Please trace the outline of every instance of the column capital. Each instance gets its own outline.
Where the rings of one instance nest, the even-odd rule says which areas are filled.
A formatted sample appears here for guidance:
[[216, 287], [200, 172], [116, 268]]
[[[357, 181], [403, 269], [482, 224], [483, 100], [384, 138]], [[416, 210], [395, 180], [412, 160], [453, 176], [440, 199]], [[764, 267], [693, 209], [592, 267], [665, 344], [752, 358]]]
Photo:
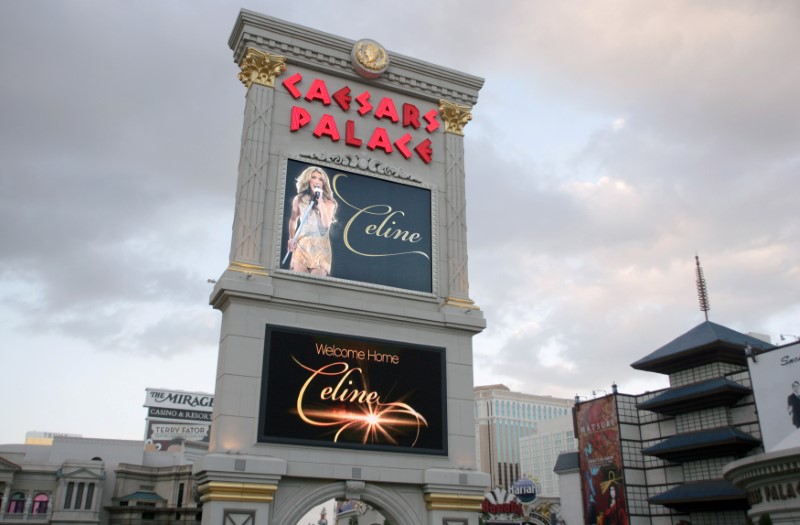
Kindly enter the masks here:
[[200, 494], [200, 501], [204, 503], [210, 501], [227, 501], [261, 503], [267, 503], [272, 502], [277, 489], [277, 485], [271, 484], [264, 484], [237, 482], [213, 481], [207, 481], [202, 483], [197, 487]]
[[480, 512], [484, 496], [463, 494], [443, 493], [427, 493], [423, 495], [427, 510], [444, 510], [459, 511]]
[[463, 136], [463, 128], [472, 118], [471, 111], [472, 107], [458, 104], [444, 100], [440, 100], [439, 105], [439, 111], [445, 124], [445, 132]]
[[248, 89], [253, 83], [269, 87], [274, 87], [274, 82], [277, 77], [286, 70], [285, 62], [286, 58], [283, 56], [270, 54], [251, 47], [247, 50], [242, 60], [239, 65], [241, 70], [237, 77]]

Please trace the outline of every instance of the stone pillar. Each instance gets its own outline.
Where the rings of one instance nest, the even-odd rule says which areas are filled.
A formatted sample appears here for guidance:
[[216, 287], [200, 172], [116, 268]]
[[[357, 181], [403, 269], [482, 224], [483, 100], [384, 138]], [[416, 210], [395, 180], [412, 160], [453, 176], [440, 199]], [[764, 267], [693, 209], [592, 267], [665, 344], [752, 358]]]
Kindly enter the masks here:
[[242, 142], [238, 175], [236, 200], [229, 269], [254, 274], [266, 275], [262, 252], [264, 212], [267, 193], [267, 170], [272, 129], [272, 115], [274, 99], [274, 81], [285, 69], [285, 57], [269, 54], [249, 47], [240, 64], [241, 71], [238, 76], [247, 89]]
[[445, 145], [446, 199], [447, 222], [446, 226], [449, 257], [449, 266], [448, 270], [449, 280], [448, 296], [445, 305], [471, 309], [478, 309], [469, 296], [467, 245], [466, 206], [465, 186], [463, 128], [471, 119], [471, 107], [440, 100], [439, 112], [445, 124]]
[[197, 480], [198, 494], [203, 505], [202, 518], [202, 525], [271, 525], [271, 506], [278, 488], [278, 482], [286, 473], [287, 466], [286, 461], [270, 457], [259, 457], [235, 454], [219, 454], [211, 453], [199, 459], [193, 466], [193, 472]]
[[424, 499], [426, 507], [428, 524], [444, 524], [446, 519], [469, 525], [478, 525], [485, 489], [489, 485], [490, 481], [488, 474], [469, 470], [465, 471], [452, 469], [428, 469], [425, 474], [425, 483], [423, 487]]
[[2, 504], [0, 507], [0, 514], [3, 514], [7, 512], [10, 500], [11, 487], [9, 482], [5, 486], [3, 493]]

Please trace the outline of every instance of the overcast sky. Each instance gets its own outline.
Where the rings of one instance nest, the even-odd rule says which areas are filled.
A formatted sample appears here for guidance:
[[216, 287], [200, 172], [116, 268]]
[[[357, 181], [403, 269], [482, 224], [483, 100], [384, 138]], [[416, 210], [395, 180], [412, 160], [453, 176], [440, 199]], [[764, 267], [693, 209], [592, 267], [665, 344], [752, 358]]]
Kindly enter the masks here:
[[471, 296], [485, 314], [489, 328], [474, 338], [475, 384], [503, 383], [516, 391], [566, 397], [609, 389], [614, 380], [625, 393], [666, 387], [667, 377], [632, 370], [628, 365], [704, 321], [695, 289], [694, 255], [700, 256], [710, 292], [711, 320], [739, 331], [764, 333], [778, 341], [780, 334], [800, 335], [800, 59], [800, 3], [793, 1], [464, 1], [348, 2], [88, 1], [0, 1], [0, 354], [2, 358], [0, 443], [23, 442], [26, 430], [64, 432], [104, 438], [143, 439], [145, 387], [213, 392], [221, 314], [208, 306], [209, 278], [219, 278], [228, 261], [245, 90], [226, 42], [241, 7], [352, 39], [373, 38], [392, 51], [486, 78], [465, 133]]

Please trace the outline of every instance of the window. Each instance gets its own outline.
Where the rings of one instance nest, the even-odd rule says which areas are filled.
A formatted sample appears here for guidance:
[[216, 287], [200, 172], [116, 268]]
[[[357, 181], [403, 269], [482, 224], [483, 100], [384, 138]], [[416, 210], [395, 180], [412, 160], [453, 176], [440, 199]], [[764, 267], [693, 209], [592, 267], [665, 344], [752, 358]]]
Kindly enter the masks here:
[[49, 500], [49, 496], [44, 493], [38, 493], [34, 498], [33, 503], [32, 514], [43, 514], [47, 513], [48, 506]]
[[74, 490], [74, 482], [69, 482], [67, 486], [64, 502], [64, 509], [71, 509], [71, 503]]
[[84, 507], [85, 510], [91, 510], [93, 502], [93, 495], [95, 487], [95, 483], [90, 483], [87, 487], [86, 499]]
[[8, 513], [11, 514], [21, 514], [24, 512], [25, 502], [25, 495], [21, 492], [15, 492], [11, 497], [9, 504]]
[[84, 485], [86, 485], [82, 482], [78, 484], [78, 485], [75, 498], [75, 502], [74, 507], [76, 510], [80, 510], [81, 506], [81, 503], [83, 499]]

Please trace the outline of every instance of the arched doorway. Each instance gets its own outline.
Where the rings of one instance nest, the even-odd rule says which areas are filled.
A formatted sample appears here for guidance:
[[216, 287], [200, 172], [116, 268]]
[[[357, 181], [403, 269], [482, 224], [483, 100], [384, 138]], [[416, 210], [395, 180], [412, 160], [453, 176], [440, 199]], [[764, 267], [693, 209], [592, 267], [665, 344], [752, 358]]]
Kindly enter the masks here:
[[296, 525], [390, 525], [390, 521], [377, 509], [365, 502], [357, 500], [331, 499], [309, 511]]
[[[331, 501], [341, 501], [345, 509], [354, 509], [346, 514], [347, 521], [336, 523], [336, 511], [327, 510], [326, 515], [328, 525], [350, 525], [351, 518], [356, 518], [357, 525], [375, 525], [369, 520], [381, 520], [376, 525], [423, 525], [422, 517], [417, 514], [404, 497], [393, 489], [355, 481], [314, 484], [308, 483], [301, 485], [289, 487], [283, 491], [279, 490], [273, 503], [274, 511], [271, 522], [308, 525], [307, 514], [314, 509]], [[312, 520], [311, 525], [317, 525]]]

